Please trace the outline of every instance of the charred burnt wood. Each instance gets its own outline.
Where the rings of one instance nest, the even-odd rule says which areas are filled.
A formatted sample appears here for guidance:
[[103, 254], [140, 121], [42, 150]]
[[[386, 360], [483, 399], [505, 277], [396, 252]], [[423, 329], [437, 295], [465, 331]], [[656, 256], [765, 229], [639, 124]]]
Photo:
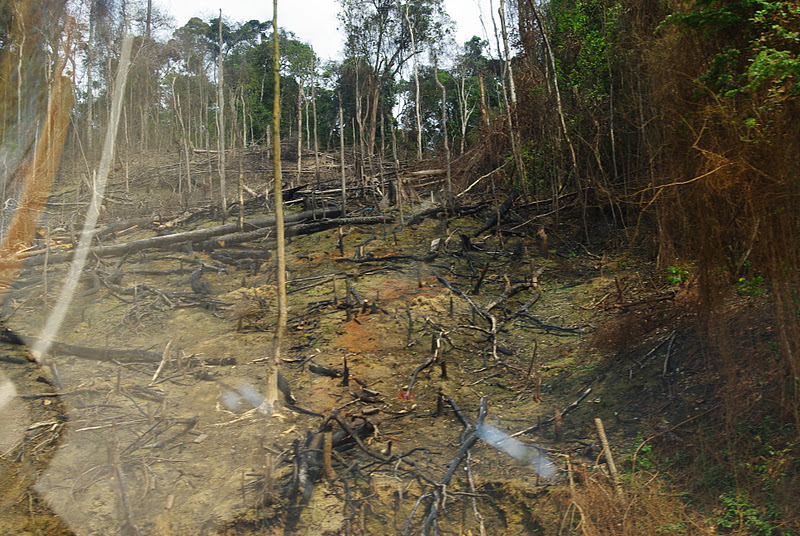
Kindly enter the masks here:
[[2, 363], [17, 364], [26, 364], [30, 362], [29, 360], [8, 356], [0, 355], [0, 362]]
[[308, 370], [313, 373], [333, 378], [340, 378], [343, 376], [343, 372], [337, 369], [333, 369], [317, 365], [314, 363], [309, 363]]
[[387, 216], [372, 216], [341, 218], [330, 217], [339, 215], [340, 209], [337, 207], [332, 207], [327, 210], [328, 219], [320, 219], [306, 223], [299, 223], [295, 225], [287, 226], [286, 231], [287, 236], [294, 236], [312, 234], [343, 225], [372, 225], [382, 223], [389, 223], [394, 222], [394, 218]]
[[442, 379], [447, 379], [447, 368], [442, 359], [441, 356], [443, 350], [442, 339], [442, 333], [435, 333], [431, 341], [431, 357], [415, 369], [411, 376], [406, 389], [406, 397], [411, 397], [411, 389], [417, 381], [417, 376], [424, 370], [438, 361], [442, 368]]
[[290, 403], [285, 403], [284, 406], [288, 409], [297, 413], [313, 416], [313, 417], [324, 418], [325, 416], [321, 414]]
[[0, 331], [0, 340], [7, 343], [15, 345], [25, 345], [26, 343], [23, 338], [23, 337], [18, 334], [9, 328], [3, 327]]
[[447, 397], [447, 402], [452, 408], [456, 416], [464, 427], [465, 429], [469, 429], [473, 425], [471, 425], [458, 404], [452, 397]]
[[347, 284], [347, 289], [354, 299], [358, 307], [364, 307], [366, 301], [361, 297], [359, 293], [352, 284], [351, 284], [348, 279]]
[[350, 375], [347, 359], [346, 355], [343, 359], [343, 368], [342, 379], [339, 385], [346, 387], [349, 385]]
[[480, 289], [490, 266], [490, 262], [486, 262], [472, 291], [471, 294], [476, 295], [480, 294]]
[[484, 232], [494, 227], [499, 225], [508, 213], [519, 194], [515, 189], [498, 208], [494, 211], [491, 214], [484, 225], [477, 231], [473, 235], [473, 237], [477, 237]]
[[462, 233], [460, 234], [460, 238], [462, 245], [462, 251], [466, 253], [470, 252], [475, 250], [475, 247], [472, 245], [470, 237]]
[[500, 296], [485, 306], [486, 312], [490, 311], [497, 306], [501, 304], [518, 293], [531, 287], [531, 282], [524, 282], [512, 285]]
[[398, 261], [409, 260], [425, 262], [429, 262], [435, 259], [439, 255], [434, 252], [422, 256], [399, 254], [394, 254], [376, 257], [369, 253], [365, 256], [361, 258], [352, 257], [350, 258], [338, 258], [334, 260], [337, 262], [370, 263], [378, 263], [390, 261]]
[[563, 327], [549, 323], [527, 313], [523, 313], [515, 315], [524, 319], [529, 322], [518, 323], [522, 327], [540, 329], [548, 333], [552, 332], [572, 334], [580, 335], [583, 328], [588, 326], [568, 327]]
[[[405, 221], [405, 225], [410, 226], [416, 225], [420, 223], [425, 219], [431, 217], [436, 217], [439, 213], [444, 212], [445, 207], [439, 206], [420, 211], [412, 215]], [[460, 216], [476, 213], [485, 207], [487, 203], [484, 202], [473, 205], [465, 206], [450, 207], [451, 213]]]
[[282, 393], [285, 400], [287, 404], [295, 404], [296, 400], [292, 393], [288, 381], [282, 373], [278, 369], [277, 376], [277, 384], [278, 390]]
[[193, 271], [190, 277], [190, 285], [193, 291], [197, 294], [203, 295], [207, 295], [211, 294], [210, 287], [208, 283], [200, 280], [202, 276], [203, 271], [202, 267]]
[[432, 270], [433, 275], [447, 288], [467, 301], [475, 312], [488, 321], [494, 326], [496, 325], [496, 319], [485, 310], [479, 307], [461, 290], [453, 286], [445, 279], [434, 270]]
[[436, 217], [440, 213], [444, 211], [444, 207], [438, 206], [421, 211], [412, 215], [405, 221], [405, 225], [410, 226], [416, 225], [420, 223], [424, 220], [429, 217]]
[[230, 265], [242, 270], [246, 270], [255, 275], [258, 273], [262, 263], [269, 259], [270, 255], [269, 251], [258, 252], [254, 251], [237, 251], [223, 250], [221, 251], [212, 252], [208, 255], [215, 260], [224, 264]]
[[209, 256], [214, 259], [225, 264], [234, 265], [238, 265], [243, 262], [247, 262], [256, 260], [261, 261], [265, 261], [269, 260], [271, 256], [271, 252], [267, 250], [258, 251], [252, 250], [220, 250], [212, 252]]
[[[475, 425], [470, 429], [474, 430], [463, 440], [459, 449], [456, 455], [448, 465], [447, 471], [434, 490], [420, 497], [420, 502], [426, 498], [430, 498], [426, 511], [427, 511], [421, 532], [423, 534], [429, 534], [431, 527], [435, 525], [440, 509], [443, 509], [446, 490], [456, 471], [466, 458], [468, 451], [472, 448], [479, 438], [477, 431], [482, 425], [485, 419], [487, 412], [487, 397], [483, 397], [480, 402], [479, 413]], [[407, 530], [410, 524], [411, 518], [407, 524]]]
[[216, 249], [258, 240], [268, 237], [273, 233], [274, 227], [265, 227], [249, 231], [233, 233], [224, 235], [195, 244], [194, 249], [201, 251], [211, 251]]
[[363, 439], [368, 437], [374, 433], [375, 428], [372, 422], [364, 417], [355, 417], [352, 424], [348, 423], [338, 412], [334, 412], [330, 417], [338, 423], [340, 427], [333, 435], [333, 449], [339, 451], [349, 450], [355, 446], [359, 446], [364, 452], [382, 461], [387, 461], [390, 459], [372, 451], [364, 444]]

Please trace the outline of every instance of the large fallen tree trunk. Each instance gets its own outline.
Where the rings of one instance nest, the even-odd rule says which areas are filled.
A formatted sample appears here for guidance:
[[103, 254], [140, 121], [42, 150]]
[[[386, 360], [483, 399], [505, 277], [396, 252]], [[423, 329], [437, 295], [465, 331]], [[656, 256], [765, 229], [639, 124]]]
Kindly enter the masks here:
[[[347, 224], [354, 225], [371, 225], [385, 222], [392, 223], [394, 219], [387, 216], [374, 216], [370, 217], [335, 218], [304, 222], [297, 222], [286, 226], [286, 236], [296, 236], [314, 233]], [[206, 251], [261, 239], [267, 237], [272, 231], [271, 226], [252, 231], [222, 235], [193, 245], [193, 250]], [[340, 211], [337, 207], [336, 211], [327, 210], [325, 214], [336, 216]]]
[[[238, 222], [213, 227], [148, 238], [125, 243], [103, 246], [97, 246], [90, 248], [89, 254], [98, 257], [120, 256], [150, 248], [161, 248], [183, 243], [204, 241], [214, 237], [238, 232]], [[50, 264], [68, 262], [72, 259], [74, 251], [59, 253], [51, 252], [47, 258], [44, 253], [30, 257], [24, 261], [26, 267], [39, 266], [46, 262]], [[244, 222], [245, 231], [251, 231], [274, 227], [275, 223], [274, 215], [251, 220]], [[285, 223], [293, 223], [300, 222], [323, 216], [323, 211], [318, 209], [285, 216]], [[336, 207], [327, 207], [324, 212], [325, 216], [335, 216], [340, 213], [340, 209]], [[0, 269], [13, 266], [14, 260], [0, 260]]]
[[[79, 346], [51, 340], [49, 351], [60, 353], [97, 361], [129, 363], [134, 362], [143, 363], [141, 362], [158, 363], [163, 359], [163, 353], [134, 349], [113, 349]], [[3, 330], [0, 334], [0, 340], [13, 344], [23, 344], [29, 348], [33, 347], [41, 339], [16, 333], [9, 330]], [[236, 358], [231, 357], [227, 358], [196, 358], [197, 363], [217, 365], [236, 365]]]

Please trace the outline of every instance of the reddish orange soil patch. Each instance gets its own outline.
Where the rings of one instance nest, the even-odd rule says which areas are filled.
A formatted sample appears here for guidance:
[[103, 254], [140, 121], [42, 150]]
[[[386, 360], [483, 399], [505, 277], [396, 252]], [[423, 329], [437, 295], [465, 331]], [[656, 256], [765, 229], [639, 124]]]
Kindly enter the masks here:
[[442, 290], [439, 288], [434, 288], [429, 284], [436, 279], [427, 277], [423, 279], [423, 287], [419, 289], [417, 278], [393, 279], [387, 279], [383, 281], [380, 290], [380, 299], [382, 303], [389, 301], [406, 297], [412, 297], [432, 295], [438, 294]]
[[335, 347], [343, 348], [350, 352], [358, 353], [365, 352], [376, 352], [379, 348], [380, 338], [379, 333], [381, 330], [376, 321], [378, 317], [367, 316], [363, 316], [356, 320], [352, 320], [343, 325], [344, 332], [338, 337], [333, 340], [331, 344]]

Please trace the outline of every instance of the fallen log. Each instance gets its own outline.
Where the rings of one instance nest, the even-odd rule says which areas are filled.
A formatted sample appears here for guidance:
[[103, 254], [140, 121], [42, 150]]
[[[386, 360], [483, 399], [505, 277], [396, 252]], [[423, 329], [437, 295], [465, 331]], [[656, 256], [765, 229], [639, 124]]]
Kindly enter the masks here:
[[[404, 223], [407, 225], [414, 225], [418, 224], [428, 217], [436, 217], [439, 213], [444, 211], [444, 206], [438, 206], [432, 208], [426, 209], [411, 215]], [[483, 208], [486, 204], [484, 201], [473, 205], [451, 207], [449, 210], [454, 214], [460, 216], [468, 215], [474, 213]]]
[[[108, 349], [80, 346], [54, 341], [50, 341], [50, 350], [83, 358], [97, 361], [130, 363], [131, 362], [150, 362], [157, 363], [162, 361], [164, 353], [133, 349]], [[30, 348], [42, 340], [41, 339], [12, 332], [10, 337], [4, 332], [0, 334], [0, 339], [13, 344], [23, 344]], [[236, 365], [236, 358], [214, 358], [196, 359], [200, 363], [214, 365]]]
[[[89, 248], [89, 254], [98, 257], [119, 256], [151, 248], [163, 248], [171, 245], [199, 242], [238, 231], [238, 222], [213, 227], [147, 238], [126, 243], [104, 246], [97, 246]], [[274, 215], [246, 221], [243, 226], [247, 230], [259, 230], [275, 226]], [[285, 216], [285, 223], [296, 223], [322, 216], [324, 210], [311, 210]], [[73, 257], [74, 251], [59, 253], [51, 253], [46, 260], [50, 264], [69, 262]], [[45, 253], [27, 258], [24, 263], [26, 267], [36, 266], [45, 264]], [[12, 260], [0, 260], [0, 269], [14, 266], [19, 261], [11, 259]], [[326, 214], [338, 214], [340, 208], [330, 207], [325, 210]]]
[[[310, 222], [287, 225], [285, 229], [287, 236], [295, 236], [311, 234], [347, 224], [354, 225], [371, 225], [385, 222], [393, 224], [394, 218], [387, 216], [375, 216], [371, 217], [336, 218], [322, 219]], [[272, 232], [272, 228], [264, 228], [253, 231], [242, 233], [235, 233], [214, 238], [197, 244], [194, 249], [201, 251], [207, 251], [219, 248], [261, 239], [267, 236]], [[340, 209], [336, 208], [335, 212], [331, 209], [326, 210], [328, 215], [337, 215]]]
[[430, 169], [428, 170], [422, 170], [416, 171], [406, 172], [407, 175], [418, 177], [422, 176], [435, 175], [443, 175], [446, 173], [446, 169]]

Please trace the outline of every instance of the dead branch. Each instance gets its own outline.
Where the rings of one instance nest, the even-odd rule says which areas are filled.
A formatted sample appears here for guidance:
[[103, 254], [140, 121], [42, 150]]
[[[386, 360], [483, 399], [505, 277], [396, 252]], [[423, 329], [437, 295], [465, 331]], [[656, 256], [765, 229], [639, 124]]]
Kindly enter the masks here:
[[499, 224], [508, 212], [519, 194], [515, 189], [504, 202], [494, 211], [491, 214], [484, 225], [477, 231], [473, 235], [473, 237], [477, 237], [484, 232], [494, 227]]
[[[510, 434], [510, 437], [517, 437], [531, 432], [539, 428], [544, 425], [554, 421], [555, 420], [554, 416], [551, 416], [530, 427], [520, 431]], [[590, 394], [592, 390], [591, 388], [587, 388], [577, 399], [561, 411], [561, 415], [562, 417], [574, 409]]]
[[500, 296], [488, 304], [484, 308], [487, 312], [497, 306], [501, 304], [508, 299], [518, 293], [531, 287], [531, 284], [527, 282], [523, 283], [520, 283], [513, 285]]
[[[456, 455], [451, 461], [445, 474], [433, 491], [420, 497], [420, 501], [426, 497], [430, 497], [430, 501], [427, 508], [427, 514], [424, 521], [422, 531], [423, 534], [428, 534], [431, 527], [436, 523], [438, 514], [445, 506], [444, 502], [447, 494], [447, 487], [454, 476], [457, 469], [466, 458], [468, 452], [479, 438], [477, 431], [472, 431], [463, 441]], [[483, 424], [487, 413], [487, 397], [482, 397], [480, 403], [479, 413], [475, 424], [471, 429], [476, 430]], [[411, 520], [410, 517], [404, 533], [407, 535]]]

